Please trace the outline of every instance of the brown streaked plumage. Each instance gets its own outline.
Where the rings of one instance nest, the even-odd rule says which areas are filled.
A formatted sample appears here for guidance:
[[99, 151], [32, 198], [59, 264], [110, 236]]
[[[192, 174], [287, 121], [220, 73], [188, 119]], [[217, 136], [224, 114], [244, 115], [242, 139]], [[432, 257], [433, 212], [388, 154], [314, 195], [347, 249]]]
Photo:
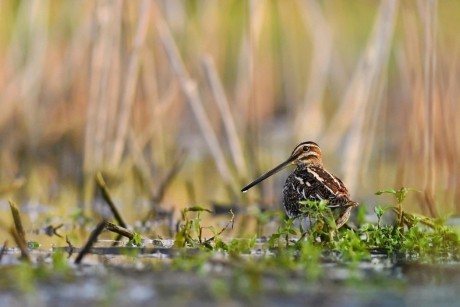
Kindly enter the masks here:
[[242, 192], [245, 192], [257, 184], [288, 166], [292, 164], [296, 165], [296, 169], [287, 177], [283, 190], [283, 205], [288, 216], [292, 218], [302, 217], [300, 201], [310, 200], [315, 201], [319, 201], [324, 200], [328, 201], [328, 205], [337, 216], [336, 223], [338, 229], [348, 221], [352, 208], [359, 204], [350, 199], [349, 192], [341, 180], [323, 168], [321, 149], [316, 143], [309, 141], [298, 144], [287, 160], [263, 175], [259, 177], [242, 189]]

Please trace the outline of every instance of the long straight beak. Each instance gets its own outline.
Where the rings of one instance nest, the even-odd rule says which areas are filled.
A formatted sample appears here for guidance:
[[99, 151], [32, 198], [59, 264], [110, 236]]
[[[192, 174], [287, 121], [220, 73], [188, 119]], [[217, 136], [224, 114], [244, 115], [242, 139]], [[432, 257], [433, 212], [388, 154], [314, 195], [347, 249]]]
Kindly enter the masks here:
[[283, 169], [294, 161], [297, 158], [291, 156], [289, 159], [274, 168], [266, 173], [262, 175], [244, 187], [244, 188], [240, 191], [244, 193], [248, 191], [248, 190], [262, 181], [275, 174]]

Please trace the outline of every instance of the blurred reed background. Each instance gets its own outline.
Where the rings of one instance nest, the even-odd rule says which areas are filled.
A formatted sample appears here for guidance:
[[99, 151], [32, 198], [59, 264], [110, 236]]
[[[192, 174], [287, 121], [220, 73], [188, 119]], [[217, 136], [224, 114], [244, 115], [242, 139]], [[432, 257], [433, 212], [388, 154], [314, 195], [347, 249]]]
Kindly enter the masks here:
[[295, 145], [304, 140], [314, 140], [322, 147], [327, 168], [343, 179], [355, 200], [371, 205], [386, 203], [391, 199], [374, 198], [373, 193], [384, 188], [407, 186], [418, 190], [407, 204], [410, 210], [436, 216], [460, 212], [458, 100], [460, 96], [459, 33], [460, 1], [321, 1], [307, 0], [273, 1], [258, 0], [182, 1], [175, 0], [23, 1], [0, 0], [0, 196], [3, 205], [10, 196], [24, 207], [31, 204], [54, 208], [54, 213], [67, 214], [80, 207], [90, 212], [94, 204], [94, 173], [103, 170], [119, 207], [131, 220], [140, 218], [153, 207], [182, 207], [198, 204], [206, 206], [213, 202], [244, 205], [256, 203], [279, 209], [284, 175], [280, 174], [243, 196], [239, 191], [244, 184], [288, 157]]

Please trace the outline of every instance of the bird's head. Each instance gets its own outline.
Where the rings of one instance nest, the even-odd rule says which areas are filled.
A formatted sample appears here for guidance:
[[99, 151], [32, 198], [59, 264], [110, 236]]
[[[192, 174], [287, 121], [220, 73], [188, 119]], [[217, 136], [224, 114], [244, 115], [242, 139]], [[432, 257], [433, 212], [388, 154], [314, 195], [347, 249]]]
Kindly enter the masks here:
[[245, 192], [255, 185], [276, 173], [283, 169], [287, 166], [293, 164], [298, 165], [296, 166], [322, 165], [321, 151], [319, 147], [316, 143], [309, 141], [303, 142], [296, 146], [291, 155], [288, 159], [274, 168], [268, 172], [262, 175], [246, 186], [242, 190], [242, 192]]
[[309, 141], [307, 142], [303, 142], [296, 146], [288, 160], [291, 163], [299, 166], [302, 165], [322, 165], [322, 156], [320, 147], [314, 142]]

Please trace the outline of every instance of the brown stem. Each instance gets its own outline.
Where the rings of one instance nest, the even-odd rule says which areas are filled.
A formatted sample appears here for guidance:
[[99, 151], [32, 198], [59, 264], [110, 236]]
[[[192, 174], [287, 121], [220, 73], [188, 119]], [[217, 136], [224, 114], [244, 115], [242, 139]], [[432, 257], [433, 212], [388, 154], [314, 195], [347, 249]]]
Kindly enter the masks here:
[[14, 227], [11, 227], [10, 232], [10, 233], [21, 252], [21, 256], [26, 262], [31, 263], [30, 255], [29, 254], [28, 250], [27, 243], [24, 239], [24, 238], [19, 235], [17, 231]]
[[119, 226], [107, 221], [105, 225], [105, 229], [118, 234], [122, 236], [126, 237], [130, 240], [134, 239], [135, 233], [125, 228]]
[[90, 235], [89, 239], [88, 240], [83, 248], [80, 252], [75, 260], [75, 264], [80, 264], [84, 256], [88, 253], [95, 242], [96, 242], [99, 235], [103, 230], [107, 222], [104, 218], [97, 226]]
[[15, 225], [16, 231], [20, 238], [26, 242], [25, 236], [25, 232], [23, 226], [19, 210], [18, 209], [16, 204], [11, 200], [9, 202], [11, 210], [11, 211]]
[[104, 179], [100, 171], [96, 175], [96, 182], [102, 193], [102, 195], [112, 212], [116, 221], [118, 222], [118, 224], [124, 228], [128, 228], [117, 209], [108, 191], [108, 189]]

